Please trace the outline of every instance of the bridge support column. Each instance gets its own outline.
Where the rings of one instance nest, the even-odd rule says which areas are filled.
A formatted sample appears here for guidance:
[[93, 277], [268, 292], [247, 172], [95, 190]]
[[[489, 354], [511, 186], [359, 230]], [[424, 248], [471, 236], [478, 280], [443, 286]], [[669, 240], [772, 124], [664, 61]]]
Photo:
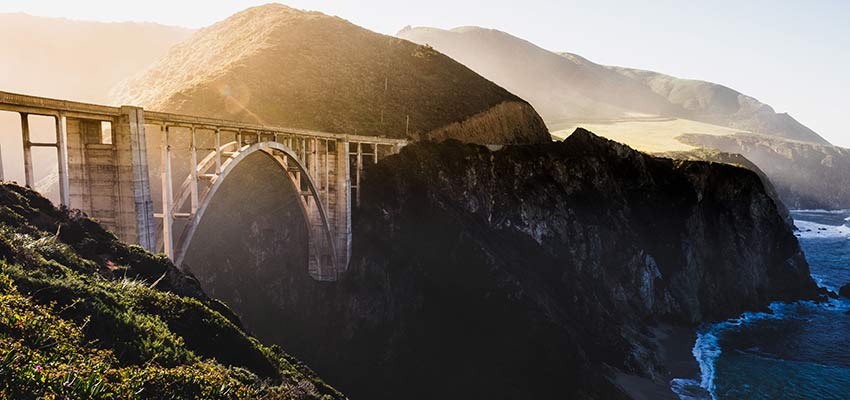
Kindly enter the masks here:
[[144, 113], [143, 108], [124, 106], [122, 110], [121, 123], [126, 117], [128, 134], [123, 137], [127, 142], [116, 139], [120, 151], [129, 151], [129, 158], [132, 164], [132, 195], [135, 212], [135, 221], [130, 221], [131, 224], [135, 223], [135, 229], [138, 240], [134, 241], [147, 250], [156, 251], [156, 224], [154, 216], [154, 208], [151, 195]]
[[337, 141], [335, 146], [336, 154], [334, 177], [334, 195], [333, 210], [329, 210], [333, 215], [334, 224], [333, 224], [335, 244], [335, 248], [337, 252], [337, 275], [341, 274], [347, 269], [349, 264], [352, 244], [351, 215], [351, 182], [350, 165], [349, 142], [347, 139]]
[[144, 114], [141, 108], [122, 107], [120, 115], [111, 120], [112, 143], [104, 142], [101, 120], [64, 117], [63, 127], [66, 144], [68, 190], [67, 194], [71, 207], [80, 209], [88, 215], [98, 220], [124, 241], [138, 244], [149, 250], [155, 250], [155, 228], [149, 180], [144, 127]]

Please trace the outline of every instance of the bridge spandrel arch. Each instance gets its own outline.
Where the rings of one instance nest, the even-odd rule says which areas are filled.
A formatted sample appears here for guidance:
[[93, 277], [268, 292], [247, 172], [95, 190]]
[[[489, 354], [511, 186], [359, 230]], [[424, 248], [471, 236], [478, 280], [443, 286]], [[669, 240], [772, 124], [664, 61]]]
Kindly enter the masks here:
[[[303, 162], [296, 151], [281, 143], [275, 142], [260, 142], [238, 148], [235, 142], [223, 145], [222, 152], [230, 155], [220, 164], [220, 172], [211, 174], [209, 186], [198, 193], [197, 209], [193, 212], [174, 242], [174, 260], [177, 265], [181, 265], [200, 225], [217, 193], [240, 164], [251, 157], [266, 156], [273, 160], [279, 165], [281, 173], [286, 175], [298, 195], [301, 214], [308, 227], [308, 271], [313, 278], [319, 280], [336, 280], [347, 267], [348, 257], [348, 246], [337, 251], [335, 230], [344, 229], [340, 226], [332, 226], [332, 221], [327, 210], [329, 202], [324, 199], [310, 167]], [[193, 196], [190, 175], [188, 185], [184, 184], [175, 204], [176, 211], [182, 208]], [[219, 168], [213, 162], [214, 152], [200, 160], [197, 172], [201, 176], [212, 166]], [[324, 190], [325, 198], [332, 192]], [[236, 151], [225, 151], [229, 148]]]

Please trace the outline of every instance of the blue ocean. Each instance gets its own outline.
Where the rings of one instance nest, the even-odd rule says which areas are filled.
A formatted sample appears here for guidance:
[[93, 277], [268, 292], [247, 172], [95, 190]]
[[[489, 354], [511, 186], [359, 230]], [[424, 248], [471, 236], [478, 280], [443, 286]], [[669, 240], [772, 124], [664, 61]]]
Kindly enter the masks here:
[[[850, 314], [850, 300], [838, 299], [821, 304], [806, 302], [791, 304], [776, 303], [771, 306], [772, 313], [752, 313], [701, 329], [693, 352], [701, 367], [701, 381], [677, 380], [672, 381], [674, 391], [683, 399], [706, 399], [721, 400], [744, 399], [850, 399]], [[811, 268], [812, 276], [820, 285], [837, 292], [841, 286], [850, 282], [850, 211], [797, 210], [791, 213], [799, 230], [797, 234]]]

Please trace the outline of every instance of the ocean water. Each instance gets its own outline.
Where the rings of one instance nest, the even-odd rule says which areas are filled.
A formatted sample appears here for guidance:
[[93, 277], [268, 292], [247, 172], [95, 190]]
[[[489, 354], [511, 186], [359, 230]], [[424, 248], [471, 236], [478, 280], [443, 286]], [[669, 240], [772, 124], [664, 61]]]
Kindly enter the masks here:
[[[850, 314], [850, 300], [838, 299], [821, 304], [802, 302], [791, 304], [776, 303], [771, 306], [772, 313], [750, 313], [700, 330], [693, 352], [701, 367], [701, 378], [699, 382], [679, 378], [672, 382], [673, 389], [683, 400], [700, 399], [726, 400], [741, 399], [850, 399]], [[798, 210], [791, 213], [799, 230], [797, 234], [811, 268], [812, 276], [820, 285], [837, 292], [839, 287], [850, 282], [850, 211]]]

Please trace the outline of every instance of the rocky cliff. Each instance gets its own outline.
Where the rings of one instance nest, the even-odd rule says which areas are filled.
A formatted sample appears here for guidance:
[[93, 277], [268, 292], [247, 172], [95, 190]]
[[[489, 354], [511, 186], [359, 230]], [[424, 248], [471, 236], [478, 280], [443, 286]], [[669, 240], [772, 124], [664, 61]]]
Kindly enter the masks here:
[[513, 143], [549, 141], [544, 122], [526, 102], [453, 60], [429, 47], [369, 31], [337, 17], [293, 9], [277, 3], [248, 9], [200, 31], [174, 48], [147, 72], [119, 86], [113, 95], [122, 102], [152, 109], [314, 130], [395, 137], [430, 138], [435, 130], [445, 134], [445, 127], [454, 124], [475, 125], [477, 121], [499, 120], [499, 124], [490, 124], [470, 138], [458, 129], [449, 129], [453, 138], [466, 141]]
[[780, 215], [785, 219], [789, 226], [793, 226], [793, 219], [783, 201], [781, 196], [767, 175], [754, 163], [739, 153], [729, 153], [706, 148], [698, 148], [690, 151], [675, 151], [660, 153], [653, 153], [653, 156], [669, 158], [676, 160], [684, 160], [701, 161], [734, 165], [748, 169], [757, 174], [761, 180], [766, 192], [774, 202]]
[[[219, 230], [216, 242], [192, 268], [203, 284], [240, 309], [248, 299], [263, 306], [246, 325], [256, 327], [314, 367], [332, 383], [359, 399], [499, 398], [545, 399], [554, 398], [616, 399], [628, 397], [613, 377], [620, 372], [669, 385], [669, 371], [651, 328], [661, 323], [687, 327], [763, 308], [772, 301], [818, 297], [818, 291], [794, 235], [755, 172], [725, 164], [655, 158], [580, 130], [562, 143], [512, 146], [493, 152], [484, 147], [456, 142], [414, 144], [366, 170], [361, 208], [355, 210], [353, 258], [348, 272], [339, 283], [312, 282], [304, 268], [268, 245], [281, 242], [268, 233], [288, 221], [235, 225], [225, 236]], [[222, 262], [247, 254], [251, 265]], [[238, 195], [227, 208], [239, 215]], [[270, 266], [254, 277], [256, 263]], [[210, 227], [229, 221], [226, 215]]]

